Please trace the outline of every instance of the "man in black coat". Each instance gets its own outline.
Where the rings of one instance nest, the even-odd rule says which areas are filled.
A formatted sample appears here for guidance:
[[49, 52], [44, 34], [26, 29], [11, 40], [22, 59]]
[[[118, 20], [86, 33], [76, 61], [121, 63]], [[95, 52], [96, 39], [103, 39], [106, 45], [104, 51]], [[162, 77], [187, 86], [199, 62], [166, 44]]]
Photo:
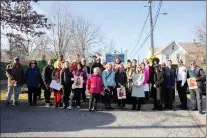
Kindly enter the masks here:
[[52, 64], [52, 60], [50, 60], [49, 59], [48, 64], [43, 70], [42, 74], [42, 78], [44, 83], [45, 89], [44, 93], [45, 99], [46, 107], [49, 107], [50, 103], [50, 95], [51, 97], [50, 87], [49, 87], [52, 80], [52, 73], [54, 69], [53, 65]]
[[196, 65], [195, 61], [192, 61], [191, 64], [191, 69], [188, 71], [187, 78], [195, 78], [197, 83], [198, 88], [194, 89], [191, 89], [190, 91], [192, 106], [192, 110], [197, 110], [197, 107], [199, 112], [201, 115], [202, 113], [202, 91], [204, 86], [205, 80], [206, 82], [206, 77], [205, 73], [202, 68], [201, 68], [197, 66]]
[[93, 72], [94, 68], [99, 67], [101, 71], [103, 69], [103, 65], [101, 63], [101, 59], [99, 58], [97, 58], [95, 63], [92, 65], [91, 70], [91, 74], [93, 74]]

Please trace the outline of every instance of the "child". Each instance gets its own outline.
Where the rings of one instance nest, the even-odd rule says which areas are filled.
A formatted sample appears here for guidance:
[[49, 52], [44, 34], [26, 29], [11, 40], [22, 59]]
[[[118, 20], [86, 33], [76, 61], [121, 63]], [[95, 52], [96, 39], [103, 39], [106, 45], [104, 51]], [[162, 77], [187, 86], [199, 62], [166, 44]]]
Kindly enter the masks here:
[[[100, 75], [101, 71], [99, 67], [95, 67], [97, 68], [94, 68], [94, 74], [91, 75], [88, 79], [86, 87], [87, 91], [88, 92], [90, 93], [89, 108], [89, 112], [93, 110], [97, 110], [97, 102], [99, 99], [100, 98], [100, 94], [103, 90], [103, 84], [102, 79]], [[93, 105], [93, 102], [95, 98], [95, 105]]]
[[144, 89], [144, 81], [145, 77], [142, 69], [141, 66], [137, 66], [135, 73], [134, 73], [132, 78], [133, 84], [132, 92], [133, 102], [133, 106], [131, 110], [136, 110], [136, 105], [138, 102], [138, 106], [137, 110], [139, 111], [141, 107], [142, 100], [143, 100], [145, 96]]

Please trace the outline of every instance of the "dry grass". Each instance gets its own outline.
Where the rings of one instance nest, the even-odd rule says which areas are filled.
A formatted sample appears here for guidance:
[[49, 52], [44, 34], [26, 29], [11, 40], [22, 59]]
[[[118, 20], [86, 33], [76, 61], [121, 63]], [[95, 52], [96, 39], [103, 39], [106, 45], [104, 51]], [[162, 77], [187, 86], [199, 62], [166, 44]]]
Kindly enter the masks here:
[[[19, 96], [19, 100], [22, 101], [28, 101], [28, 93], [23, 91], [22, 91]], [[1, 101], [5, 101], [7, 96], [7, 90], [1, 90], [0, 95], [0, 97]], [[41, 97], [44, 98], [44, 93], [42, 90]], [[53, 92], [51, 95], [51, 98], [53, 98]], [[14, 96], [13, 94], [11, 99], [13, 99], [13, 95]]]

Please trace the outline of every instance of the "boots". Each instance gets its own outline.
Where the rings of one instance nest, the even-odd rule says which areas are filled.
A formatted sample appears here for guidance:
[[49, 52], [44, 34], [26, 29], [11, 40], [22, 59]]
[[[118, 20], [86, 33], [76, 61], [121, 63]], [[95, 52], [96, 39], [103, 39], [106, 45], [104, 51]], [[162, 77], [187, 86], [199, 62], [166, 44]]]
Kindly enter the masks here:
[[66, 102], [64, 102], [63, 108], [66, 109], [68, 107], [68, 103]]
[[160, 99], [158, 102], [158, 110], [161, 111], [162, 111], [163, 107], [163, 103]]

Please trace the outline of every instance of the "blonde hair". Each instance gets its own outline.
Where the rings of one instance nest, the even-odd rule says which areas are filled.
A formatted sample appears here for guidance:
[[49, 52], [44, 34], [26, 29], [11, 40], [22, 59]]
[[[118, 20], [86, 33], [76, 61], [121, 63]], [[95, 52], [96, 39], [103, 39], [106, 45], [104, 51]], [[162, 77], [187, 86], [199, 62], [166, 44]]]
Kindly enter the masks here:
[[[138, 65], [136, 68], [135, 73], [137, 74], [141, 74], [139, 73], [143, 74], [144, 72], [141, 67], [141, 65]], [[140, 71], [137, 70], [140, 68]]]
[[110, 65], [112, 68], [112, 64], [108, 63], [107, 62], [106, 67], [107, 69]]
[[93, 70], [94, 72], [97, 71], [100, 76], [101, 72], [101, 71], [99, 67], [95, 67]]

